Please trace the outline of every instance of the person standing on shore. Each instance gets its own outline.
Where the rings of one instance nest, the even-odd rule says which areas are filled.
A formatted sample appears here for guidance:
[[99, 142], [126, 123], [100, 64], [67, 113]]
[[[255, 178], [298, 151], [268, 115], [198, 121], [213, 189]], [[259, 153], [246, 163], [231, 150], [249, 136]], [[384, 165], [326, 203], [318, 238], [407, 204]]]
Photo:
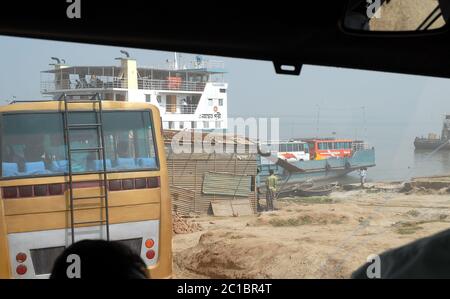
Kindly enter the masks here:
[[257, 204], [257, 212], [258, 212], [262, 211], [260, 203], [260, 188], [261, 184], [260, 179], [260, 170], [261, 169], [257, 168], [256, 181], [256, 186]]
[[274, 171], [272, 170], [273, 169], [269, 170], [269, 178], [268, 176], [265, 183], [266, 185], [266, 211], [274, 211], [273, 202], [275, 196], [278, 182], [278, 178], [274, 175]]
[[360, 176], [361, 188], [364, 188], [364, 184], [366, 180], [367, 172], [367, 168], [363, 167], [365, 168], [360, 168], [359, 172]]

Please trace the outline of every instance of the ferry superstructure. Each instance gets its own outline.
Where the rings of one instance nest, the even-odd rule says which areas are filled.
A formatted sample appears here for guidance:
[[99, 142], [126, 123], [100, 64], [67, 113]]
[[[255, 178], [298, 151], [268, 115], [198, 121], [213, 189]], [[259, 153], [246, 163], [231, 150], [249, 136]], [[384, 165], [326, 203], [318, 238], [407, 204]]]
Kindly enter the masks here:
[[207, 130], [218, 129], [227, 129], [227, 93], [228, 85], [224, 80], [225, 69], [223, 61], [203, 60], [199, 55], [187, 65], [179, 65], [176, 53], [173, 61], [162, 67], [139, 67], [135, 59], [129, 57], [128, 52], [122, 51], [126, 57], [115, 58], [121, 62], [115, 66], [73, 66], [65, 64], [63, 59], [53, 58], [57, 63], [52, 64], [53, 69], [41, 71], [41, 93], [45, 96], [51, 96], [54, 100], [64, 94], [70, 98], [79, 99], [98, 93], [103, 100], [138, 102], [148, 102], [158, 107], [160, 111], [164, 130], [199, 129]]

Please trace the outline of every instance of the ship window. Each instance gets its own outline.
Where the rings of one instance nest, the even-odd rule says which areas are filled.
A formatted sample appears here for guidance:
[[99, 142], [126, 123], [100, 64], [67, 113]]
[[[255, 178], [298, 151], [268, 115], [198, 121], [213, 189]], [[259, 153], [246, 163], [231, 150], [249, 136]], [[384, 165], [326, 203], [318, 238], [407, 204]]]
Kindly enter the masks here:
[[208, 99], [208, 104], [209, 106], [213, 106], [213, 99]]
[[328, 142], [327, 149], [330, 149], [328, 150], [333, 149], [333, 143], [332, 142]]
[[196, 122], [195, 121], [191, 121], [191, 127], [192, 129], [196, 129]]
[[220, 93], [226, 93], [226, 89], [220, 89]]
[[160, 105], [161, 103], [161, 99], [162, 101], [161, 95], [158, 95], [157, 97], [157, 101]]
[[179, 124], [179, 128], [182, 129], [184, 129], [184, 122], [180, 122]]
[[219, 106], [223, 106], [223, 99], [218, 99], [218, 104]]
[[286, 152], [287, 151], [286, 148], [286, 144], [280, 144], [279, 147], [279, 151], [282, 152]]
[[169, 129], [174, 129], [174, 122], [173, 121], [169, 121], [168, 123]]
[[221, 128], [221, 121], [216, 121], [215, 124], [215, 128], [218, 128], [216, 129]]
[[145, 101], [149, 103], [150, 101], [151, 103], [151, 95], [150, 94], [146, 94], [145, 97]]
[[207, 121], [203, 121], [203, 127], [204, 129], [208, 129], [209, 127], [209, 122]]

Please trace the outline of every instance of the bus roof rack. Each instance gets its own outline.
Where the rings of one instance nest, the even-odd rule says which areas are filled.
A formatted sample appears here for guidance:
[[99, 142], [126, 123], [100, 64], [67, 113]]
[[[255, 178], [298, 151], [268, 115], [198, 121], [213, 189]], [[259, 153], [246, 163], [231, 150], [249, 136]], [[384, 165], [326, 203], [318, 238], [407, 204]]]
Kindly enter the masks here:
[[7, 104], [11, 105], [10, 104], [20, 103], [24, 103], [39, 102], [45, 102], [54, 101], [52, 100], [15, 100], [13, 101], [12, 101]]
[[[43, 100], [14, 100], [8, 103], [8, 105], [14, 104], [17, 103], [31, 103], [57, 101], [64, 101], [64, 98], [68, 96], [64, 93], [63, 93], [55, 100], [51, 99]], [[100, 94], [98, 93], [91, 94], [93, 93], [89, 94], [77, 94], [76, 96], [92, 97], [88, 100], [73, 100], [73, 101], [78, 103], [81, 102], [87, 102], [85, 103], [91, 102], [95, 102], [100, 100]], [[71, 102], [72, 100], [68, 100], [68, 102]]]

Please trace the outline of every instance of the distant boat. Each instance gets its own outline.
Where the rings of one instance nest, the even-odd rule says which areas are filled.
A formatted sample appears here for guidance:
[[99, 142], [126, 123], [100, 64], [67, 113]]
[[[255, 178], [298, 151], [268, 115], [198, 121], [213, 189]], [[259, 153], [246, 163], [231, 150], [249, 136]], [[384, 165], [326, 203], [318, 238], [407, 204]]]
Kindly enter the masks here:
[[428, 134], [428, 138], [422, 137], [415, 137], [414, 143], [415, 149], [420, 150], [433, 150], [437, 149], [442, 150], [450, 150], [450, 115], [446, 115], [443, 122], [442, 132], [440, 137], [433, 133]]

